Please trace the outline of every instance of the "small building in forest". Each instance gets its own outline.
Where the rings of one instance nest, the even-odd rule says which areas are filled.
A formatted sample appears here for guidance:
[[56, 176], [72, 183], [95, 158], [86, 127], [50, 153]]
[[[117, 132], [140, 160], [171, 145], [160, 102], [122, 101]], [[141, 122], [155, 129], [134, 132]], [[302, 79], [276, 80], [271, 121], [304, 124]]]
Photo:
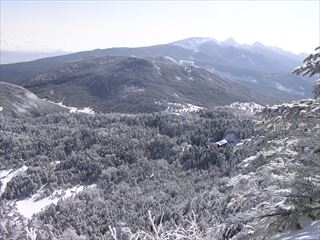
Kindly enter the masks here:
[[223, 139], [219, 141], [214, 143], [215, 146], [222, 147], [226, 146], [228, 143], [229, 142], [225, 139]]
[[207, 143], [207, 147], [209, 148], [218, 147], [223, 147], [227, 145], [228, 143], [229, 142], [225, 139], [222, 139], [222, 140], [215, 142], [210, 141], [210, 139]]
[[207, 142], [207, 146], [208, 148], [219, 147], [224, 147], [228, 144], [230, 144], [234, 145], [238, 143], [239, 143], [239, 139], [236, 135], [232, 133], [227, 133], [222, 140], [215, 142], [211, 141], [213, 140], [208, 140]]

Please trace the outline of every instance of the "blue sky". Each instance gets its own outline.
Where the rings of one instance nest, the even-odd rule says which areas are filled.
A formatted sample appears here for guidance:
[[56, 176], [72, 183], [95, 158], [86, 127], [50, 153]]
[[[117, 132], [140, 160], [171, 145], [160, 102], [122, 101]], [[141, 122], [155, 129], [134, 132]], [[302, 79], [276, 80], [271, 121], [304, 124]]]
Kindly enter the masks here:
[[250, 44], [258, 40], [266, 45], [277, 46], [296, 53], [301, 52], [311, 52], [320, 42], [320, 0], [288, 1], [179, 1], [7, 1], [1, 0], [1, 50], [32, 51], [76, 51], [123, 46], [132, 47], [165, 43], [193, 36], [211, 37], [221, 41], [233, 36], [237, 42]]

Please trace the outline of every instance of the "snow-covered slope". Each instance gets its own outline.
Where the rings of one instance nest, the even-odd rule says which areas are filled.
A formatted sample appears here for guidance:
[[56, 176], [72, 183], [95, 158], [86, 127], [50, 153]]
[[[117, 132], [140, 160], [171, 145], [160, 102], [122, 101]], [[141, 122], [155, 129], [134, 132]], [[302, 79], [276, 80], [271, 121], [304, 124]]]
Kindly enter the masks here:
[[185, 104], [178, 103], [174, 103], [168, 102], [167, 105], [168, 105], [166, 110], [165, 112], [173, 113], [178, 114], [194, 112], [198, 111], [204, 108], [202, 107], [187, 103]]
[[[235, 171], [226, 184], [226, 189], [230, 189], [231, 199], [227, 207], [229, 213], [227, 217], [232, 222], [242, 223], [241, 230], [231, 239], [257, 239], [262, 236], [271, 239], [270, 232], [290, 231], [287, 239], [313, 239], [314, 233], [308, 233], [308, 228], [299, 233], [295, 231], [297, 226], [301, 228], [307, 227], [305, 221], [301, 221], [301, 216], [310, 219], [320, 219], [320, 213], [316, 210], [319, 206], [318, 189], [320, 189], [320, 179], [318, 162], [319, 158], [320, 126], [320, 100], [305, 99], [297, 102], [264, 108], [256, 114], [264, 119], [258, 123], [256, 129], [259, 134], [236, 145], [234, 152], [238, 159], [239, 163], [235, 165]], [[286, 239], [284, 236], [278, 239]]]
[[84, 190], [85, 189], [95, 187], [95, 184], [87, 186], [79, 185], [66, 189], [62, 189], [56, 190], [49, 196], [45, 197], [41, 197], [43, 194], [43, 190], [39, 190], [39, 192], [32, 196], [32, 197], [21, 200], [15, 201], [14, 204], [16, 207], [18, 212], [26, 218], [31, 218], [33, 214], [39, 213], [41, 211], [51, 204], [55, 204], [60, 200], [67, 199], [65, 198], [71, 197]]
[[[85, 188], [94, 187], [94, 185], [86, 186], [81, 186], [79, 185], [65, 190], [61, 189], [55, 191], [49, 196], [45, 197], [41, 197], [43, 194], [43, 190], [41, 190], [37, 193], [31, 197], [21, 200], [15, 201], [13, 202], [17, 208], [17, 211], [25, 217], [30, 219], [32, 215], [41, 211], [47, 206], [51, 204], [56, 204], [60, 199], [64, 199], [68, 197], [72, 196], [84, 190]], [[5, 170], [0, 171], [0, 183], [1, 181], [0, 197], [4, 192], [8, 183], [13, 180], [17, 176], [29, 170], [27, 166], [22, 166], [21, 168], [14, 170], [13, 169]]]
[[300, 230], [292, 231], [286, 234], [281, 234], [280, 236], [272, 238], [272, 240], [316, 240], [320, 239], [320, 222], [315, 222], [310, 225]]
[[8, 170], [4, 170], [0, 171], [0, 180], [1, 184], [0, 193], [0, 197], [4, 192], [8, 183], [15, 177], [20, 174], [26, 171], [27, 171], [28, 167], [26, 166], [22, 166], [21, 168], [14, 170], [12, 169]]
[[191, 49], [195, 51], [198, 51], [198, 47], [204, 43], [209, 42], [209, 41], [216, 42], [216, 40], [212, 38], [206, 37], [193, 37], [191, 38], [185, 39], [171, 43], [173, 45], [182, 47], [187, 49]]
[[227, 106], [228, 107], [238, 109], [245, 111], [251, 112], [253, 113], [257, 111], [261, 110], [265, 107], [261, 105], [254, 102], [235, 102]]
[[34, 94], [28, 90], [20, 86], [4, 82], [0, 82], [0, 104], [1, 102], [0, 112], [1, 116], [20, 117], [25, 116], [29, 117], [38, 116], [54, 112], [60, 112], [65, 111], [65, 109], [51, 103], [46, 102], [39, 98]]
[[84, 107], [83, 109], [79, 109], [75, 107], [70, 107], [63, 104], [63, 102], [57, 103], [55, 103], [55, 102], [44, 99], [44, 101], [46, 101], [50, 103], [55, 104], [64, 108], [68, 109], [70, 112], [71, 113], [83, 113], [92, 115], [96, 113], [94, 111], [93, 109], [88, 107]]

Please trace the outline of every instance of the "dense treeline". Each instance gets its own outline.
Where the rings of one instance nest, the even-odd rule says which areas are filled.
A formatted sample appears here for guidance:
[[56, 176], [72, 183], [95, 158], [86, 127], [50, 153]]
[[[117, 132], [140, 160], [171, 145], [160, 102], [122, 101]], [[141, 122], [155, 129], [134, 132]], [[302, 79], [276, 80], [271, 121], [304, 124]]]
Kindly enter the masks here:
[[208, 147], [207, 143], [221, 140], [227, 133], [232, 133], [241, 138], [247, 138], [254, 134], [252, 121], [236, 115], [225, 108], [212, 111], [200, 111], [199, 113], [178, 115], [161, 113], [129, 115], [117, 114], [102, 114], [94, 115], [58, 113], [36, 118], [15, 119], [11, 118], [2, 118], [0, 124], [0, 160], [6, 168], [16, 169], [24, 165], [28, 167], [27, 171], [17, 176], [9, 182], [2, 197], [6, 200], [29, 197], [41, 189], [47, 195], [60, 188], [67, 188], [78, 184], [85, 185], [95, 184], [96, 187], [86, 190], [71, 200], [62, 201], [50, 207], [38, 216], [42, 223], [53, 227], [54, 234], [58, 236], [71, 229], [75, 229], [77, 234], [86, 236], [90, 239], [100, 239], [107, 236], [110, 225], [122, 226], [124, 224], [134, 230], [142, 229], [148, 230], [150, 224], [145, 214], [150, 210], [154, 212], [158, 222], [162, 219], [163, 223], [169, 225], [181, 223], [182, 219], [195, 210], [199, 216], [210, 220], [215, 214], [216, 208], [206, 206], [207, 210], [203, 212], [198, 206], [200, 200], [197, 195], [205, 189], [209, 190], [217, 177], [225, 174], [230, 166], [228, 162], [232, 147], [231, 145], [224, 148]]
[[228, 158], [229, 148], [208, 148], [207, 141], [219, 141], [228, 133], [233, 133], [241, 138], [245, 138], [253, 134], [253, 123], [248, 120], [241, 120], [227, 110], [220, 109], [215, 111], [205, 111], [195, 114], [182, 115], [166, 114], [151, 114], [129, 115], [113, 114], [92, 116], [88, 115], [71, 115], [67, 113], [54, 114], [32, 119], [15, 119], [11, 118], [1, 119], [0, 130], [0, 161], [8, 168], [17, 168], [23, 165], [29, 166], [27, 172], [19, 175], [9, 183], [3, 196], [7, 199], [13, 199], [27, 197], [35, 193], [44, 185], [51, 191], [59, 187], [66, 187], [70, 185], [95, 183], [100, 178], [105, 170], [112, 167], [118, 168], [124, 165], [134, 164], [146, 159], [150, 161], [164, 159], [171, 164], [177, 162], [185, 169], [195, 168], [200, 169], [207, 169], [212, 165], [221, 166], [223, 160]]
[[[37, 239], [63, 240], [68, 239], [115, 239], [112, 235], [112, 231], [116, 231], [118, 240], [128, 240], [133, 233], [148, 234], [155, 234], [148, 212], [150, 210], [155, 225], [173, 232], [180, 226], [187, 229], [190, 223], [183, 220], [195, 214], [199, 239], [269, 239], [278, 232], [297, 227], [301, 227], [300, 216], [313, 220], [319, 219], [319, 196], [320, 182], [318, 177], [320, 152], [319, 146], [313, 142], [319, 138], [319, 102], [305, 102], [294, 105], [266, 109], [260, 113], [261, 120], [256, 127], [254, 118], [229, 109], [219, 108], [214, 110], [180, 115], [159, 113], [130, 115], [114, 114], [82, 115], [62, 113], [30, 119], [1, 119], [0, 130], [0, 160], [7, 169], [17, 169], [24, 165], [28, 167], [27, 171], [16, 176], [9, 182], [1, 199], [4, 205], [0, 207], [0, 219], [4, 219], [0, 225], [0, 235], [8, 239], [22, 239], [32, 231], [36, 232]], [[60, 188], [66, 189], [76, 185], [85, 185], [90, 186], [75, 196], [62, 200], [36, 215], [26, 224], [22, 218], [11, 214], [6, 201], [29, 196], [41, 190], [42, 197]], [[244, 140], [238, 145], [229, 144], [224, 147], [209, 147], [210, 143], [220, 140], [230, 134]], [[20, 218], [18, 225], [13, 222]]]

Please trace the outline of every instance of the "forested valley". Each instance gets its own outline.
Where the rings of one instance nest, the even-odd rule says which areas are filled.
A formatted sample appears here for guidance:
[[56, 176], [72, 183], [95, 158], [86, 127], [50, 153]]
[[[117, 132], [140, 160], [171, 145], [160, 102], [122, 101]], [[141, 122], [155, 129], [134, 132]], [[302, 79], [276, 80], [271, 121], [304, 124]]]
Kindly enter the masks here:
[[[314, 221], [319, 218], [319, 162], [319, 100], [311, 100], [287, 105], [266, 108], [254, 114], [239, 110], [223, 107], [183, 114], [165, 113], [141, 114], [95, 114], [53, 113], [33, 118], [0, 117], [0, 160], [3, 170], [26, 169], [4, 185], [0, 207], [0, 236], [5, 239], [193, 239], [268, 239], [278, 233], [293, 228], [301, 227], [301, 216]], [[57, 204], [52, 204], [30, 218], [26, 218], [16, 210], [18, 202], [36, 196], [35, 202], [76, 186], [83, 186], [84, 190], [65, 198], [61, 197]], [[214, 143], [226, 138], [233, 139], [226, 145], [221, 146]]]

